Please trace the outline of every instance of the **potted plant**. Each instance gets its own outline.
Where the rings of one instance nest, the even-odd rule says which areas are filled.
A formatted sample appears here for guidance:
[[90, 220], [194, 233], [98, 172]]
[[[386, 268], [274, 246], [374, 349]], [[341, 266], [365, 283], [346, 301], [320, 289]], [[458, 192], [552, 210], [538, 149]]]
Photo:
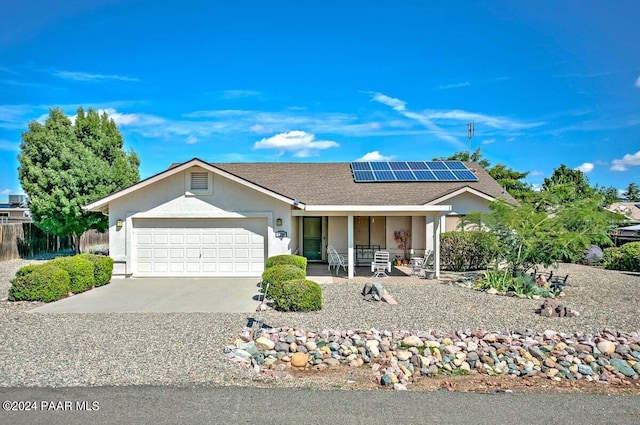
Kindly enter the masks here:
[[409, 260], [408, 256], [408, 252], [410, 247], [410, 241], [411, 235], [410, 231], [406, 230], [398, 230], [394, 232], [394, 239], [397, 244], [398, 248], [399, 249], [403, 250], [404, 256], [402, 264], [406, 264], [404, 262], [405, 260], [407, 265]]

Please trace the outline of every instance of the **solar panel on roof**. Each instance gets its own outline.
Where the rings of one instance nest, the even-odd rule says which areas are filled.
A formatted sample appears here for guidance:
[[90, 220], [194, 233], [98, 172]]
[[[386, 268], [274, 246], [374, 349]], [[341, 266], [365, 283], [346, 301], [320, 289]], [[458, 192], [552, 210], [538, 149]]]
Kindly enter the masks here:
[[396, 181], [396, 178], [393, 172], [389, 170], [377, 170], [373, 172], [373, 173], [376, 179], [376, 181]]
[[465, 180], [476, 181], [477, 179], [475, 175], [470, 171], [466, 170], [454, 170], [452, 171], [454, 175], [459, 180]]
[[453, 173], [451, 171], [447, 170], [433, 170], [433, 173], [439, 181], [455, 181], [457, 180]]
[[372, 171], [354, 171], [354, 177], [356, 182], [369, 181], [375, 181], [375, 179]]
[[460, 161], [376, 161], [372, 162], [363, 161], [359, 162], [353, 162], [351, 165], [355, 182], [393, 182], [402, 181], [406, 182], [425, 181], [437, 181], [448, 182], [463, 181], [477, 181], [475, 174], [471, 171]]
[[392, 170], [409, 170], [409, 167], [407, 163], [405, 162], [390, 162], [389, 164]]
[[467, 170], [467, 167], [460, 161], [447, 161], [446, 164], [450, 170]]
[[447, 170], [447, 167], [444, 162], [440, 161], [427, 161], [426, 163], [431, 170]]
[[377, 161], [375, 162], [371, 162], [370, 164], [372, 169], [375, 170], [389, 170], [391, 169], [389, 163], [387, 162]]
[[428, 170], [428, 168], [424, 161], [409, 161], [411, 162], [407, 162], [408, 166], [413, 170]]
[[416, 178], [412, 172], [407, 170], [396, 170], [394, 172], [396, 176], [398, 181], [416, 181]]
[[418, 181], [433, 181], [437, 180], [433, 173], [434, 172], [432, 172], [428, 170], [415, 170], [414, 173]]
[[358, 170], [367, 171], [371, 170], [369, 163], [370, 162], [352, 162], [352, 169], [354, 170]]

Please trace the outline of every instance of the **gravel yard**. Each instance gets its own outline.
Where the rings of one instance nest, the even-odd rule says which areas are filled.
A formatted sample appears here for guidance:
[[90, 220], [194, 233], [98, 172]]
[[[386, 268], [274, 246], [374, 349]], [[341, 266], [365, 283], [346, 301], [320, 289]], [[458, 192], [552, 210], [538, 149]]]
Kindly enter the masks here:
[[[30, 303], [18, 305], [0, 301], [0, 386], [57, 386], [213, 383], [223, 385], [251, 384], [254, 375], [249, 370], [230, 364], [222, 353], [222, 348], [236, 337], [248, 320], [247, 314], [204, 314], [200, 313], [142, 314], [35, 314], [26, 312], [35, 305]], [[496, 331], [531, 329], [540, 330], [551, 329], [568, 332], [592, 332], [606, 328], [625, 331], [640, 331], [640, 274], [611, 271], [574, 265], [561, 265], [557, 273], [570, 275], [565, 302], [582, 313], [578, 318], [544, 318], [533, 313], [542, 301], [502, 297], [429, 281], [419, 285], [391, 284], [384, 285], [398, 302], [397, 306], [362, 301], [360, 284], [331, 284], [324, 286], [324, 308], [321, 312], [300, 314], [271, 312], [264, 313], [266, 324], [274, 327], [296, 326], [309, 330], [334, 329], [432, 329], [449, 330], [479, 328]], [[22, 263], [17, 260], [0, 264], [0, 288], [7, 288], [8, 280]]]

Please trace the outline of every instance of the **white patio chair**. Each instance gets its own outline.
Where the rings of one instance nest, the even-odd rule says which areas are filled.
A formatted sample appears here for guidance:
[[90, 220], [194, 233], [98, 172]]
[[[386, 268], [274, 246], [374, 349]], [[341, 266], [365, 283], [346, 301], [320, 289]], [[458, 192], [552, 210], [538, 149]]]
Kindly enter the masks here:
[[428, 278], [429, 274], [435, 273], [435, 266], [434, 264], [435, 256], [432, 250], [425, 257], [420, 267], [417, 271], [417, 276], [420, 277]]
[[414, 258], [412, 260], [412, 275], [417, 275], [425, 263], [426, 262], [433, 262], [433, 250], [427, 250], [426, 249], [424, 257]]
[[335, 267], [337, 274], [337, 272], [341, 266], [347, 272], [348, 263], [347, 259], [342, 255], [338, 254], [334, 247], [330, 246], [327, 247], [328, 261], [329, 263], [328, 268], [330, 271], [331, 267]]
[[374, 255], [374, 260], [371, 264], [371, 269], [374, 274], [373, 277], [387, 277], [387, 271], [390, 272], [391, 270], [391, 265], [389, 252], [383, 251], [376, 251]]

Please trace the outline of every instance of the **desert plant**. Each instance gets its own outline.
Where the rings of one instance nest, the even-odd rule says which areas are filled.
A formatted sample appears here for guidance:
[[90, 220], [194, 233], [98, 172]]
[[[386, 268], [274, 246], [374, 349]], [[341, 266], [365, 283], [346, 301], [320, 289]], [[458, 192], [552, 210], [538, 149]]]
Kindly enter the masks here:
[[95, 282], [94, 271], [94, 266], [92, 262], [78, 255], [71, 257], [59, 257], [52, 261], [53, 264], [63, 269], [69, 274], [70, 280], [70, 291], [74, 293], [80, 293], [88, 290], [93, 287]]
[[263, 290], [263, 294], [266, 283], [270, 283], [269, 292], [266, 297], [273, 299], [281, 295], [283, 287], [283, 282], [291, 280], [298, 280], [307, 278], [304, 270], [296, 266], [288, 264], [283, 264], [281, 265], [276, 265], [268, 268], [262, 273]]
[[281, 284], [281, 292], [273, 296], [274, 307], [278, 310], [283, 311], [314, 311], [322, 309], [322, 290], [319, 284], [309, 280], [299, 279], [286, 281]]
[[278, 255], [267, 258], [265, 266], [267, 269], [274, 266], [279, 265], [291, 265], [296, 266], [300, 268], [306, 272], [307, 266], [307, 260], [305, 257], [294, 255], [282, 254], [284, 255]]
[[43, 264], [23, 267], [11, 281], [8, 298], [12, 301], [35, 301], [50, 302], [58, 300], [68, 295], [70, 287], [70, 278], [68, 273], [63, 269], [57, 266], [51, 262]]
[[114, 262], [112, 258], [107, 256], [102, 255], [90, 254], [86, 253], [79, 256], [93, 263], [94, 267], [94, 279], [95, 281], [94, 286], [97, 287], [102, 286], [110, 282], [112, 275]]

